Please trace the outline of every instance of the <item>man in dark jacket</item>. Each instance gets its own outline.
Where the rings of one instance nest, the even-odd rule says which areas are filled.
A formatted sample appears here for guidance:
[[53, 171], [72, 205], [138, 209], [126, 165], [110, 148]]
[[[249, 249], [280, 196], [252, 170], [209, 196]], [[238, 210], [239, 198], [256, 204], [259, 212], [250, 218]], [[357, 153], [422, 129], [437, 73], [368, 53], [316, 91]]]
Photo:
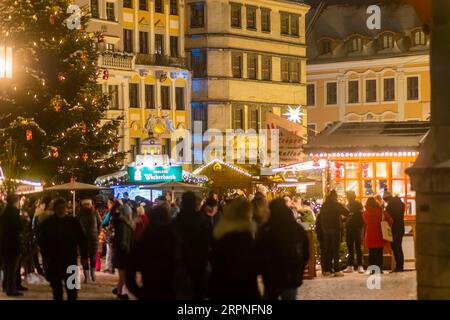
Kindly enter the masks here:
[[82, 207], [78, 215], [78, 218], [87, 239], [88, 247], [88, 256], [89, 262], [85, 261], [83, 265], [85, 284], [91, 276], [91, 280], [95, 282], [95, 274], [96, 258], [98, 247], [98, 239], [102, 226], [102, 222], [99, 213], [94, 209], [92, 204], [92, 200], [88, 199], [85, 199], [81, 201]]
[[333, 189], [327, 197], [320, 210], [322, 231], [324, 244], [324, 263], [322, 273], [325, 276], [329, 276], [333, 272], [335, 276], [341, 276], [344, 274], [340, 271], [339, 254], [339, 248], [341, 240], [342, 217], [349, 214], [349, 212], [345, 206], [338, 202], [338, 196], [336, 191]]
[[[363, 212], [364, 210], [361, 202], [356, 200], [356, 195], [354, 191], [348, 191], [346, 194], [348, 203], [347, 207], [349, 211], [348, 215], [346, 217], [346, 238], [349, 257], [348, 260], [348, 268], [343, 272], [350, 273], [356, 271], [364, 274], [364, 270], [362, 264], [362, 253], [361, 248], [362, 236], [362, 232], [364, 224], [363, 219]], [[354, 259], [355, 251], [356, 251], [357, 263], [355, 266]]]
[[44, 267], [47, 279], [52, 287], [54, 300], [63, 300], [63, 284], [66, 289], [68, 300], [77, 300], [77, 289], [70, 286], [67, 280], [71, 276], [69, 267], [74, 266], [77, 268], [78, 260], [78, 248], [83, 262], [87, 257], [87, 242], [86, 237], [78, 220], [67, 214], [67, 205], [64, 199], [57, 199], [54, 203], [54, 214], [43, 222], [40, 228], [39, 239], [39, 243], [43, 259]]
[[19, 207], [19, 197], [15, 195], [9, 195], [7, 198], [7, 205], [3, 213], [0, 217], [0, 233], [1, 237], [0, 242], [1, 245], [0, 250], [2, 258], [4, 271], [4, 288], [8, 296], [19, 296], [24, 295], [18, 291], [17, 274], [19, 266], [21, 243], [21, 236], [23, 225], [21, 221]]
[[258, 234], [257, 239], [257, 249], [258, 255], [261, 260], [260, 265], [263, 278], [266, 298], [272, 300], [278, 300], [278, 298], [285, 300], [295, 300], [297, 295], [297, 290], [302, 284], [305, 267], [309, 258], [309, 243], [305, 231], [301, 225], [297, 223], [292, 215], [290, 208], [286, 206], [284, 199], [280, 198], [270, 202], [270, 217], [267, 223]]
[[405, 211], [405, 205], [398, 196], [393, 197], [390, 192], [385, 192], [383, 198], [388, 203], [386, 210], [393, 219], [392, 232], [393, 237], [393, 241], [391, 244], [396, 264], [395, 272], [404, 272], [404, 256], [402, 246], [402, 242], [405, 231], [404, 217]]
[[207, 219], [197, 208], [197, 196], [192, 192], [185, 192], [182, 197], [181, 208], [180, 212], [173, 222], [176, 231], [180, 252], [181, 267], [187, 281], [184, 290], [186, 290], [185, 294], [187, 299], [204, 299], [206, 295], [207, 269], [208, 261], [208, 255], [212, 238], [211, 227]]

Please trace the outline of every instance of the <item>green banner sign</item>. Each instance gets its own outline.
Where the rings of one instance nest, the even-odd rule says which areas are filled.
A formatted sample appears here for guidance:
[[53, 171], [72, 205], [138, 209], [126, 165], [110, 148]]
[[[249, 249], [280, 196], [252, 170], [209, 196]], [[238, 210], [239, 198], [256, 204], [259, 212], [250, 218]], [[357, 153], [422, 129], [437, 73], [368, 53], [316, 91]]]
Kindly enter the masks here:
[[172, 166], [168, 167], [160, 166], [154, 167], [128, 167], [128, 177], [129, 182], [155, 183], [170, 182], [183, 182], [182, 166]]

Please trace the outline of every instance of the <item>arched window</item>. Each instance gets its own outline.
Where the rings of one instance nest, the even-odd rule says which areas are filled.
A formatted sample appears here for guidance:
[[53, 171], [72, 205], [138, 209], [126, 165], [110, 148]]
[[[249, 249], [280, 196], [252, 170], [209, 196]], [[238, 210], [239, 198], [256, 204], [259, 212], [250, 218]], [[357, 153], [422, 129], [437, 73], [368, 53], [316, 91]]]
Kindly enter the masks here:
[[394, 44], [394, 42], [392, 34], [384, 34], [382, 37], [382, 41], [381, 46], [382, 44], [382, 49], [386, 49], [393, 48]]
[[425, 34], [422, 30], [418, 30], [413, 33], [413, 45], [416, 46], [422, 45], [426, 45], [426, 38]]
[[362, 51], [362, 39], [359, 37], [354, 37], [351, 39], [351, 43], [350, 50], [353, 52], [357, 52]]

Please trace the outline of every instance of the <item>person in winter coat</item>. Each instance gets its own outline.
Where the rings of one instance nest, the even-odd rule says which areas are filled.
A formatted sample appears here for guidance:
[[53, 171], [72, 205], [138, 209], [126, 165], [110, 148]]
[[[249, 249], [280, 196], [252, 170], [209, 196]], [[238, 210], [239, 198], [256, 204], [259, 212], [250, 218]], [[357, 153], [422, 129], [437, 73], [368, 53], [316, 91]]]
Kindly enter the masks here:
[[149, 221], [148, 218], [145, 213], [145, 208], [142, 206], [140, 206], [136, 209], [137, 213], [137, 217], [134, 219], [135, 223], [135, 227], [133, 237], [133, 241], [136, 242], [141, 238], [147, 226]]
[[6, 292], [7, 296], [19, 296], [24, 295], [19, 290], [20, 283], [17, 282], [18, 279], [17, 274], [19, 271], [19, 265], [21, 249], [21, 235], [23, 231], [23, 224], [20, 216], [19, 203], [20, 200], [18, 196], [12, 194], [7, 197], [7, 205], [0, 217], [0, 248], [1, 260], [3, 261], [4, 277], [3, 287]]
[[206, 295], [208, 256], [210, 248], [212, 236], [212, 232], [208, 220], [199, 210], [197, 205], [198, 201], [197, 196], [192, 192], [187, 192], [182, 195], [181, 208], [180, 212], [173, 222], [177, 237], [178, 244], [181, 251], [180, 253], [181, 273], [185, 275], [180, 277], [182, 282], [178, 288], [180, 297], [188, 299], [204, 299]]
[[243, 300], [253, 300], [260, 299], [260, 294], [257, 285], [257, 261], [255, 243], [253, 236], [252, 209], [251, 203], [243, 199], [235, 199], [224, 208], [224, 215], [215, 228], [213, 233], [214, 241], [211, 254], [211, 272], [209, 292], [209, 297], [214, 300], [234, 299]]
[[394, 272], [404, 272], [404, 256], [402, 246], [403, 237], [405, 232], [404, 213], [405, 215], [405, 205], [399, 197], [393, 197], [390, 192], [384, 192], [384, 199], [387, 203], [386, 212], [392, 217], [393, 221], [392, 228], [393, 242], [391, 243], [392, 249], [394, 255], [396, 266]]
[[77, 266], [78, 262], [78, 250], [83, 260], [87, 259], [87, 239], [79, 221], [71, 215], [67, 215], [67, 205], [64, 199], [57, 199], [54, 203], [54, 214], [45, 220], [41, 225], [39, 229], [39, 243], [41, 250], [46, 277], [52, 288], [54, 300], [63, 300], [63, 286], [66, 289], [68, 300], [77, 300], [77, 289], [73, 287], [68, 286], [68, 278], [71, 276], [69, 267]]
[[[177, 259], [176, 236], [173, 227], [170, 222], [171, 218], [169, 212], [166, 207], [160, 206], [151, 211], [149, 223], [141, 238], [132, 249], [129, 256], [126, 272], [126, 283], [127, 287], [131, 293], [141, 300], [172, 300], [176, 298], [175, 284], [176, 260]], [[143, 286], [139, 287], [136, 282], [136, 277], [137, 271], [141, 273]]]
[[104, 272], [106, 272], [114, 274], [114, 269], [112, 261], [113, 250], [112, 247], [112, 235], [113, 231], [112, 224], [113, 208], [117, 211], [120, 206], [119, 200], [116, 201], [112, 198], [107, 201], [107, 208], [108, 210], [103, 219], [102, 224], [102, 229], [103, 227], [102, 233], [104, 236], [104, 241], [106, 244], [106, 255], [105, 260], [106, 264]]
[[211, 231], [212, 230], [213, 230], [220, 220], [222, 216], [222, 215], [219, 211], [219, 205], [218, 201], [213, 198], [208, 198], [205, 202], [201, 208], [201, 211], [209, 223]]
[[290, 208], [286, 206], [284, 199], [279, 198], [270, 203], [270, 217], [267, 223], [257, 237], [258, 255], [261, 260], [260, 266], [264, 284], [265, 292], [265, 298], [272, 300], [295, 300], [297, 296], [297, 289], [301, 286], [305, 267], [309, 258], [309, 245], [305, 230], [301, 225], [297, 223], [291, 213]]
[[333, 271], [334, 276], [343, 276], [343, 274], [340, 270], [339, 255], [339, 250], [341, 239], [342, 217], [349, 214], [347, 208], [342, 204], [338, 202], [338, 196], [336, 191], [333, 189], [327, 197], [320, 210], [321, 220], [321, 226], [323, 237], [324, 253], [324, 263], [322, 272], [323, 276], [330, 276]]
[[365, 211], [363, 215], [363, 218], [365, 226], [365, 242], [366, 246], [369, 250], [369, 266], [378, 266], [382, 272], [383, 269], [383, 249], [386, 243], [386, 242], [383, 238], [381, 224], [383, 217], [392, 226], [392, 219], [388, 213], [384, 212], [378, 201], [373, 197], [367, 199], [365, 207]]
[[258, 230], [267, 223], [268, 220], [270, 216], [270, 212], [267, 199], [264, 194], [260, 192], [256, 192], [252, 201], [253, 211], [253, 217], [256, 224]]
[[78, 220], [79, 220], [88, 242], [88, 260], [84, 261], [83, 262], [84, 282], [87, 283], [90, 278], [94, 283], [96, 279], [95, 275], [96, 259], [98, 248], [98, 240], [102, 225], [101, 219], [99, 214], [93, 207], [91, 199], [85, 199], [81, 201], [81, 208], [78, 214]]
[[[362, 253], [361, 249], [362, 235], [364, 224], [362, 215], [363, 215], [364, 208], [360, 202], [356, 200], [356, 193], [353, 191], [348, 191], [346, 195], [347, 195], [348, 204], [347, 206], [349, 213], [346, 218], [346, 238], [349, 257], [348, 260], [348, 268], [343, 272], [350, 273], [356, 270], [360, 273], [364, 273], [364, 269], [362, 265]], [[357, 256], [356, 265], [354, 262], [355, 250], [356, 252], [356, 258]]]
[[134, 227], [132, 221], [132, 210], [127, 204], [123, 204], [114, 215], [112, 222], [114, 230], [114, 234], [112, 246], [113, 248], [113, 266], [119, 270], [119, 277], [117, 286], [113, 293], [117, 295], [120, 300], [128, 300], [127, 290], [125, 285], [126, 277], [126, 271], [125, 271], [129, 253], [131, 249], [133, 236], [133, 231]]

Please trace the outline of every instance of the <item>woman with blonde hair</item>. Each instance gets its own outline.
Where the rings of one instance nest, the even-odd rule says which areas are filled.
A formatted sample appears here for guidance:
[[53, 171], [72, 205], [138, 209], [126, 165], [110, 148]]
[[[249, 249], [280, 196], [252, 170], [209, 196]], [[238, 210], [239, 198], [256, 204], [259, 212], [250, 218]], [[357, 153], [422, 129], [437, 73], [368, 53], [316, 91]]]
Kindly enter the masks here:
[[363, 218], [365, 226], [365, 242], [366, 246], [369, 250], [369, 266], [378, 266], [382, 272], [383, 268], [383, 249], [387, 241], [383, 239], [381, 224], [383, 219], [387, 221], [392, 226], [392, 219], [388, 213], [384, 212], [379, 202], [373, 196], [367, 199], [365, 206], [365, 211], [363, 215]]
[[210, 281], [210, 288], [209, 297], [212, 299], [259, 299], [260, 297], [257, 285], [257, 268], [254, 238], [253, 239], [254, 230], [252, 219], [252, 207], [251, 203], [243, 199], [235, 199], [224, 208], [224, 215], [215, 228], [213, 232], [214, 241], [211, 254], [211, 265], [212, 271]]

